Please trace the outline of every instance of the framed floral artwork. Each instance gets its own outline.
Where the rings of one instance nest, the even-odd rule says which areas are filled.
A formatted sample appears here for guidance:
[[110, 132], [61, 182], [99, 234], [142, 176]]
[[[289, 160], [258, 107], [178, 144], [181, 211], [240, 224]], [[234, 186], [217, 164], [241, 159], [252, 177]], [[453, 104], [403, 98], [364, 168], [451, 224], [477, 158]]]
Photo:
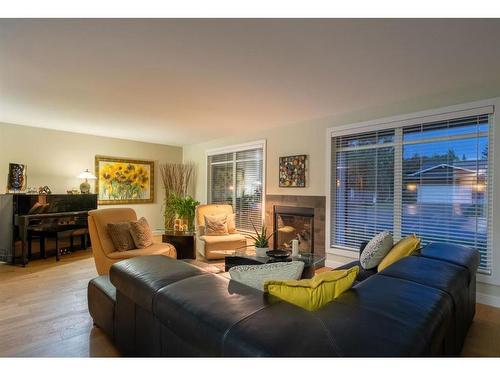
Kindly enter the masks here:
[[294, 156], [287, 156], [279, 158], [279, 187], [306, 187], [306, 167], [307, 155], [296, 155]]
[[95, 173], [97, 177], [96, 184], [96, 192], [98, 195], [98, 204], [104, 205], [119, 204], [154, 203], [154, 161], [135, 160], [102, 156], [95, 156]]

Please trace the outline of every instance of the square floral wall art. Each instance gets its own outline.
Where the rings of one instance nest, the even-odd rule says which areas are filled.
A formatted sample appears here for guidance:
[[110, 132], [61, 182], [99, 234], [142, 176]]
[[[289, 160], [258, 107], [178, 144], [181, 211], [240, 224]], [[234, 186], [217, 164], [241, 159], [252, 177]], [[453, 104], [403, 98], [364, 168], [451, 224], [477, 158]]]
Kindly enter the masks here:
[[99, 204], [120, 204], [143, 203], [154, 203], [154, 161], [145, 161], [96, 156], [95, 164], [97, 180], [96, 187]]
[[307, 155], [296, 155], [294, 156], [287, 156], [279, 158], [279, 187], [306, 187], [306, 167]]

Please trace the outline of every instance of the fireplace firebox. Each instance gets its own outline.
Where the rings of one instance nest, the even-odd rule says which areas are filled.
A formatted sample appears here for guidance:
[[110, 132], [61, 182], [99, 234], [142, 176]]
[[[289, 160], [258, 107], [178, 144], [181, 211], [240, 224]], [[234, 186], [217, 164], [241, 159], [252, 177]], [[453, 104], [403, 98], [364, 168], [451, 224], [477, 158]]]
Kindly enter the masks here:
[[304, 207], [280, 206], [273, 206], [274, 215], [273, 226], [273, 245], [274, 249], [286, 249], [291, 250], [292, 246], [292, 240], [297, 239], [299, 242], [299, 251], [302, 253], [314, 253], [314, 208]]

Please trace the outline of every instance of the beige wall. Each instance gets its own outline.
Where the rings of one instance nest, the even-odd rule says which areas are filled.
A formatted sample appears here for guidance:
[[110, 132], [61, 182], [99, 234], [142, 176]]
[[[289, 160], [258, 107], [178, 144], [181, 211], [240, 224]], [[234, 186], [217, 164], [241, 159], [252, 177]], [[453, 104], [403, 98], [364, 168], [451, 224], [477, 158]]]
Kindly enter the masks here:
[[[156, 198], [154, 204], [140, 204], [128, 206], [136, 209], [138, 216], [145, 216], [153, 228], [161, 228], [163, 224], [161, 209], [164, 196], [159, 178], [158, 163], [169, 161], [182, 162], [182, 148], [176, 147], [94, 136], [0, 123], [0, 192], [6, 192], [8, 168], [8, 162], [22, 163], [27, 165], [28, 186], [35, 186], [48, 185], [54, 193], [65, 193], [67, 189], [78, 188], [81, 182], [76, 176], [86, 168], [94, 172], [94, 155], [102, 155], [151, 160], [155, 160], [155, 182]], [[95, 185], [91, 182], [93, 190]]]
[[[382, 107], [364, 108], [356, 112], [342, 114], [325, 118], [257, 132], [243, 128], [240, 135], [226, 137], [212, 141], [190, 145], [183, 147], [185, 161], [193, 161], [198, 165], [196, 198], [202, 202], [206, 202], [206, 151], [211, 149], [264, 139], [267, 141], [266, 194], [317, 195], [326, 195], [325, 179], [326, 157], [326, 129], [332, 127], [425, 110], [494, 97], [500, 95], [500, 90], [495, 88], [477, 90], [469, 89], [403, 102], [390, 104]], [[306, 188], [278, 188], [278, 158], [283, 155], [307, 154], [309, 159], [309, 165]], [[363, 102], [359, 106], [363, 108]]]

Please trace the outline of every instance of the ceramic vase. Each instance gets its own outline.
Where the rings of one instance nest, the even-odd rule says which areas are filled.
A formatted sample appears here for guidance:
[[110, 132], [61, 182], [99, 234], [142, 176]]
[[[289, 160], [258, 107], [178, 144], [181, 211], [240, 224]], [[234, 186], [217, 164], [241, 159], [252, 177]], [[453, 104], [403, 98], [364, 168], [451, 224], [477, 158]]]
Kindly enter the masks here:
[[267, 256], [266, 252], [270, 250], [269, 249], [268, 247], [265, 248], [255, 247], [256, 256], [259, 257], [265, 257]]

